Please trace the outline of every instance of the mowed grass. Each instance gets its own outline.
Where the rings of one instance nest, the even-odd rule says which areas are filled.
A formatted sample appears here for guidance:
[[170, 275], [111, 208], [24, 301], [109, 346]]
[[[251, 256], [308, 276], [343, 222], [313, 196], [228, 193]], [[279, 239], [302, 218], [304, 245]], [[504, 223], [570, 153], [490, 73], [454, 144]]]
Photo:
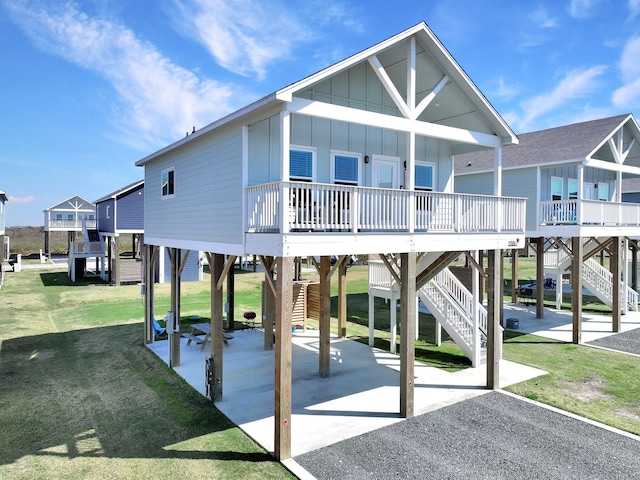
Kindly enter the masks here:
[[505, 339], [503, 347], [503, 355], [505, 359], [543, 369], [549, 374], [505, 388], [514, 393], [605, 424], [640, 435], [640, 357], [582, 345], [575, 345], [535, 336], [519, 334], [515, 332], [505, 331]]
[[[167, 367], [143, 345], [143, 308], [139, 287], [114, 287], [85, 281], [75, 285], [69, 283], [64, 272], [22, 270], [20, 274], [9, 274], [0, 296], [0, 478], [14, 479], [215, 478], [270, 479], [293, 478], [278, 462], [231, 423], [210, 403]], [[205, 283], [184, 284], [183, 308], [187, 313], [204, 311]], [[157, 287], [159, 308], [168, 309], [168, 286]]]

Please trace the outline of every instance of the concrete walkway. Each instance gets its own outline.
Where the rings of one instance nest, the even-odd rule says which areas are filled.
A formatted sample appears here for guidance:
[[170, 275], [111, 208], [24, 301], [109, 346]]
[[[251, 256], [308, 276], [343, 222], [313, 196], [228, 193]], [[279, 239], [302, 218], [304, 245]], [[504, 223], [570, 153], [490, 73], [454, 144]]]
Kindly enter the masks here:
[[[519, 327], [514, 330], [524, 333], [529, 333], [566, 342], [572, 342], [572, 311], [545, 308], [543, 318], [536, 318], [536, 307], [517, 304], [504, 304], [504, 320], [511, 318], [518, 320]], [[586, 343], [613, 335], [612, 326], [612, 319], [610, 315], [605, 315], [583, 312], [582, 317], [582, 342]], [[640, 312], [631, 312], [621, 317], [621, 332], [629, 331], [640, 327]]]

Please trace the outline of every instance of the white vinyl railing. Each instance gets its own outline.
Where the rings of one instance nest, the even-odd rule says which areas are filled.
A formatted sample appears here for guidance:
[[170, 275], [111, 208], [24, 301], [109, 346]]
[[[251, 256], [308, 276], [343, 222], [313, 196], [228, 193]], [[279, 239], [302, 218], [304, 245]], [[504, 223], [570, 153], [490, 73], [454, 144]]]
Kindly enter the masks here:
[[104, 253], [104, 245], [100, 242], [71, 242], [71, 249], [70, 254], [76, 254], [95, 255]]
[[478, 324], [482, 332], [486, 332], [487, 326], [487, 310], [482, 304], [475, 302], [471, 293], [453, 273], [447, 267], [437, 274], [434, 280], [441, 285], [465, 312], [467, 316], [471, 319], [475, 317], [477, 311], [478, 320]]
[[490, 232], [523, 233], [525, 228], [525, 199], [521, 198], [427, 192], [299, 182], [278, 182], [248, 187], [246, 191], [248, 216], [247, 225], [248, 232], [345, 231], [353, 232], [366, 231], [450, 232], [457, 233]]
[[[50, 219], [48, 223], [49, 228], [64, 228], [83, 229], [83, 220], [62, 220]], [[96, 219], [92, 220], [85, 220], [87, 228], [96, 228]]]
[[621, 203], [593, 200], [573, 200], [546, 201], [540, 203], [540, 222], [544, 225], [615, 225], [640, 226], [640, 204], [630, 203], [625, 202]]

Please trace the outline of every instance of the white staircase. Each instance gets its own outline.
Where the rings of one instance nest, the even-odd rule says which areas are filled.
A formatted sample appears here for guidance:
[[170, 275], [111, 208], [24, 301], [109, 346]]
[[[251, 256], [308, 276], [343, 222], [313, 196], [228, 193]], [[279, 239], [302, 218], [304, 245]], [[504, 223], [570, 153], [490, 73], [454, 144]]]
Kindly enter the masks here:
[[[445, 268], [417, 292], [417, 296], [425, 305], [434, 316], [436, 320], [461, 349], [471, 360], [474, 367], [481, 365], [486, 358], [486, 336], [487, 314], [486, 308], [480, 302], [474, 302], [473, 295], [448, 268]], [[397, 284], [382, 262], [370, 261], [369, 266], [369, 294], [391, 299], [393, 303], [399, 297]], [[418, 270], [422, 270], [435, 259], [438, 255], [422, 257], [418, 264]], [[395, 326], [392, 319], [392, 347], [395, 343]], [[384, 295], [385, 289], [390, 296]]]
[[429, 309], [439, 323], [456, 343], [471, 360], [474, 367], [479, 366], [486, 357], [486, 338], [487, 312], [485, 307], [478, 302], [473, 302], [473, 296], [449, 269], [445, 268], [429, 282], [419, 290], [418, 295], [420, 299]]
[[[581, 270], [582, 278], [585, 287], [607, 306], [613, 307], [613, 277], [612, 273], [601, 265], [593, 258], [589, 258], [582, 262]], [[565, 273], [571, 268], [572, 258], [568, 253], [563, 250], [551, 250], [545, 253], [544, 261], [545, 270], [555, 270]], [[620, 281], [620, 287], [625, 303], [625, 311], [638, 311], [638, 293], [622, 281]]]

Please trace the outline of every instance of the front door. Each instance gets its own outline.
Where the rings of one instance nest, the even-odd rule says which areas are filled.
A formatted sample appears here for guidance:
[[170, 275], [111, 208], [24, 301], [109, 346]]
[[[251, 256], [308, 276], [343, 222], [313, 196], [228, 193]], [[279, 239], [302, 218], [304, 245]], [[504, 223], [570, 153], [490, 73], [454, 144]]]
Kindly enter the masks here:
[[399, 176], [400, 164], [400, 159], [396, 157], [378, 155], [374, 155], [372, 159], [372, 186], [379, 188], [387, 188], [396, 189], [400, 188]]

